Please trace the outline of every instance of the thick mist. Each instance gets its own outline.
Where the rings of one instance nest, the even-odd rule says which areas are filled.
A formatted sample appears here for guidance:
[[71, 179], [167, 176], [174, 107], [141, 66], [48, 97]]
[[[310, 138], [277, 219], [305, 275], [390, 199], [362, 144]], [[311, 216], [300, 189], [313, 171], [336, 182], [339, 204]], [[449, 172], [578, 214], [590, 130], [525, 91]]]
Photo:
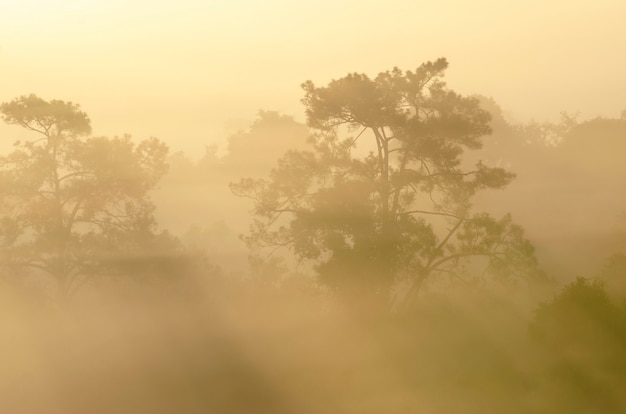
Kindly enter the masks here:
[[0, 412], [21, 414], [287, 413], [621, 413], [626, 411], [626, 168], [626, 67], [622, 3], [602, 0], [592, 7], [579, 2], [471, 3], [448, 1], [430, 5], [400, 0], [384, 3], [207, 2], [187, 0], [174, 4], [138, 2], [0, 1], [0, 167]]

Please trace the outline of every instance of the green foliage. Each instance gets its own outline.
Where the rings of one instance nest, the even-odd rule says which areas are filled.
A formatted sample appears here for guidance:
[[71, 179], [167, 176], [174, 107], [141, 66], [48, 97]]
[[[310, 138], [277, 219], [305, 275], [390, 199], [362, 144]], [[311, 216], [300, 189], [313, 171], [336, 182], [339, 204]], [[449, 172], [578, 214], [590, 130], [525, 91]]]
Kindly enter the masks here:
[[2, 263], [11, 267], [13, 272], [37, 270], [53, 276], [63, 294], [67, 294], [95, 272], [103, 270], [107, 258], [122, 253], [127, 254], [153, 237], [156, 224], [152, 216], [153, 207], [146, 195], [166, 171], [165, 159], [168, 149], [163, 143], [153, 138], [134, 144], [128, 135], [120, 138], [83, 137], [91, 132], [89, 117], [75, 104], [55, 100], [48, 102], [31, 94], [0, 105], [4, 120], [9, 123], [19, 125], [35, 133], [34, 139], [15, 143], [13, 152], [0, 158], [0, 236]]
[[613, 413], [623, 412], [624, 403], [621, 397], [626, 378], [626, 309], [612, 302], [602, 282], [583, 278], [579, 278], [574, 282], [568, 285], [549, 302], [542, 304], [536, 311], [530, 326], [530, 333], [543, 350], [546, 370], [542, 379], [546, 393], [550, 395], [563, 395], [554, 402], [564, 412], [587, 412], [591, 411]]
[[531, 331], [537, 338], [557, 346], [575, 347], [579, 346], [599, 346], [594, 349], [590, 348], [589, 352], [600, 352], [605, 341], [613, 342], [615, 340], [626, 345], [626, 313], [611, 301], [602, 282], [578, 277], [575, 282], [568, 285], [550, 302], [542, 304], [536, 311], [531, 327]]
[[310, 81], [303, 84], [307, 121], [312, 133], [310, 150], [287, 152], [266, 180], [245, 179], [231, 186], [234, 193], [254, 200], [256, 218], [247, 241], [253, 249], [289, 246], [299, 259], [313, 261], [321, 281], [343, 296], [366, 296], [369, 303], [389, 304], [391, 291], [401, 283], [410, 286], [407, 302], [415, 296], [427, 279], [436, 274], [451, 274], [457, 277], [469, 276], [462, 264], [480, 257], [487, 258], [487, 268], [501, 273], [506, 268], [525, 266], [525, 270], [537, 273], [532, 248], [509, 218], [498, 220], [472, 212], [471, 199], [479, 190], [504, 188], [515, 176], [502, 168], [490, 167], [479, 161], [473, 168], [464, 159], [466, 151], [480, 149], [482, 136], [490, 133], [488, 113], [481, 109], [477, 99], [461, 96], [448, 89], [442, 79], [447, 65], [445, 58], [421, 65], [414, 71], [403, 72], [396, 68], [372, 79], [362, 74], [350, 74], [323, 87], [317, 87]]

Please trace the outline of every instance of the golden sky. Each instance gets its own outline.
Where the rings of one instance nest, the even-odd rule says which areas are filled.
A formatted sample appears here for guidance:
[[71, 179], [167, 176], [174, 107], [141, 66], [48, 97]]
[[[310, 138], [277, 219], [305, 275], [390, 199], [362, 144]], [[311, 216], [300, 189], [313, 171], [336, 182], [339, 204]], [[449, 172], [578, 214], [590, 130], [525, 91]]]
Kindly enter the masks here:
[[[46, 99], [61, 99], [79, 103], [92, 118], [95, 134], [110, 135], [130, 133], [139, 138], [155, 136], [167, 141], [173, 150], [182, 149], [198, 156], [207, 144], [222, 141], [229, 131], [247, 124], [259, 109], [278, 110], [303, 120], [300, 84], [308, 78], [319, 84], [355, 71], [373, 75], [394, 66], [412, 70], [422, 62], [443, 56], [449, 59], [448, 85], [463, 94], [478, 93], [491, 96], [519, 120], [556, 118], [561, 111], [579, 112], [584, 116], [617, 116], [626, 105], [626, 0], [527, 0], [523, 1], [479, 0], [391, 0], [381, 1], [301, 0], [0, 0], [0, 102], [33, 92]], [[2, 126], [0, 147], [4, 148], [22, 132]]]

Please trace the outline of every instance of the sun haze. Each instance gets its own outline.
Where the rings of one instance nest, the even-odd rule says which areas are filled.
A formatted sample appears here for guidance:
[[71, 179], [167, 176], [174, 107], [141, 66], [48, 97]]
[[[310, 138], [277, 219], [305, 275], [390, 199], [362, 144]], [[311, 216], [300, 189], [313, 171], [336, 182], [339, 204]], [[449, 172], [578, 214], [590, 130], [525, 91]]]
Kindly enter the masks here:
[[542, 1], [504, 2], [485, 0], [470, 2], [447, 0], [427, 3], [404, 0], [378, 1], [259, 1], [251, 0], [219, 1], [21, 0], [0, 1], [0, 97], [3, 102], [23, 94], [36, 93], [48, 99], [64, 99], [80, 103], [92, 117], [95, 133], [108, 135], [125, 133], [162, 138], [174, 148], [195, 152], [214, 142], [222, 143], [226, 133], [250, 120], [259, 109], [278, 110], [302, 119], [300, 82], [310, 79], [321, 84], [340, 74], [357, 71], [372, 75], [396, 65], [404, 70], [413, 69], [422, 62], [444, 56], [452, 63], [447, 82], [462, 93], [478, 93], [492, 97], [518, 119], [552, 119], [561, 111], [616, 114], [626, 105], [620, 97], [626, 96], [626, 66], [623, 18], [626, 14], [626, 3], [617, 0], [581, 1]]
[[243, 414], [485, 414], [626, 414], [626, 54], [626, 0], [385, 0], [0, 0], [0, 413], [15, 414]]

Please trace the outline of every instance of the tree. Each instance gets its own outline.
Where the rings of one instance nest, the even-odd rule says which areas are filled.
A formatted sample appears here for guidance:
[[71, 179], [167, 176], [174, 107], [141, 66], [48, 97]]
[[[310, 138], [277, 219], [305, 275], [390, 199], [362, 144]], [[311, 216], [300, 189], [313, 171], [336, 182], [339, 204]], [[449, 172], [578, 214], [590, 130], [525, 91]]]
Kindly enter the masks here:
[[146, 194], [166, 171], [165, 159], [168, 149], [163, 143], [153, 138], [134, 144], [127, 135], [121, 138], [86, 137], [91, 133], [90, 120], [77, 104], [56, 100], [46, 101], [34, 95], [21, 97], [0, 106], [3, 121], [25, 128], [33, 133], [31, 139], [14, 143], [14, 152], [0, 158], [0, 246], [3, 266], [10, 268], [11, 273], [42, 273], [50, 275], [56, 282], [61, 295], [67, 295], [90, 277], [120, 259], [120, 254], [127, 258], [142, 247], [151, 249], [154, 254], [173, 243], [166, 234], [157, 235], [152, 215], [153, 207]]
[[[403, 294], [408, 304], [434, 274], [447, 274], [454, 278], [465, 278], [476, 258], [486, 259], [486, 271], [513, 274], [523, 266], [535, 268], [532, 246], [523, 237], [522, 229], [513, 224], [509, 216], [497, 220], [487, 215], [472, 213], [470, 198], [480, 189], [503, 188], [514, 176], [501, 168], [488, 167], [480, 161], [472, 167], [463, 162], [464, 151], [480, 149], [482, 137], [490, 133], [488, 113], [481, 109], [476, 99], [461, 96], [448, 89], [442, 79], [448, 64], [444, 58], [421, 65], [414, 71], [403, 72], [398, 69], [381, 73], [374, 79], [355, 73], [331, 82], [327, 87], [318, 87], [309, 81], [303, 84], [307, 123], [312, 132], [312, 149], [307, 151], [289, 151], [266, 180], [245, 179], [230, 186], [235, 193], [254, 200], [256, 217], [247, 240], [254, 249], [289, 246], [300, 260], [313, 260], [320, 280], [341, 295], [369, 304], [388, 305], [394, 292]], [[400, 293], [399, 286], [409, 287]]]
[[555, 404], [558, 409], [565, 407], [567, 412], [586, 412], [593, 411], [622, 413], [625, 407], [624, 401], [620, 398], [626, 377], [626, 308], [616, 305], [611, 299], [603, 282], [597, 279], [579, 278], [567, 285], [549, 301], [541, 304], [535, 311], [534, 316], [529, 326], [529, 332], [541, 351], [541, 361], [544, 366], [542, 384], [547, 395], [560, 395]]
[[[626, 320], [622, 309], [613, 303], [606, 289], [605, 283], [600, 279], [589, 279], [578, 277], [575, 281], [565, 286], [551, 301], [543, 303], [536, 309], [533, 319], [529, 327], [532, 335], [538, 340], [554, 345], [562, 353], [565, 346], [575, 347], [582, 344], [586, 345], [599, 343], [606, 340], [621, 342], [621, 345], [626, 345], [626, 338], [624, 329]], [[603, 347], [599, 346], [595, 351], [599, 353]]]
[[296, 121], [292, 117], [273, 111], [259, 111], [256, 118], [250, 125], [247, 130], [241, 130], [231, 135], [228, 139], [227, 153], [221, 160], [222, 167], [225, 172], [238, 178], [245, 174], [256, 176], [265, 176], [280, 157], [289, 150], [305, 148], [308, 135], [306, 126]]

